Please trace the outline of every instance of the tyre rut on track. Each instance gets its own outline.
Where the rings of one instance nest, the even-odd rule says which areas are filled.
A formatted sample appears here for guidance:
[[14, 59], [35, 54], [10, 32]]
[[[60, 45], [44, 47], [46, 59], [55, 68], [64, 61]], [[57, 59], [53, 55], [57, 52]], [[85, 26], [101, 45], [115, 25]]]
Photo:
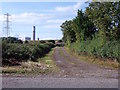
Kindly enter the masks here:
[[59, 47], [55, 49], [54, 54], [54, 60], [57, 66], [60, 70], [56, 76], [59, 77], [73, 77], [73, 78], [77, 77], [81, 78], [85, 77], [83, 78], [88, 77], [94, 77], [101, 78], [99, 77], [106, 78], [118, 78], [118, 74], [117, 70], [115, 70], [108, 68], [102, 68], [94, 64], [89, 63], [79, 59], [80, 58], [75, 57], [68, 52], [66, 51], [64, 47]]

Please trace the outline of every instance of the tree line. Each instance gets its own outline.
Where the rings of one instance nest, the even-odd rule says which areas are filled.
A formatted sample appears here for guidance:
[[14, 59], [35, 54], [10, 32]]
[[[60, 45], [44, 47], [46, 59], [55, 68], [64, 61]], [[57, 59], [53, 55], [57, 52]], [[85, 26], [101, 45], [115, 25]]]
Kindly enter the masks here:
[[97, 56], [114, 58], [118, 60], [119, 59], [120, 59], [119, 53], [120, 53], [120, 16], [120, 2], [91, 2], [84, 12], [82, 10], [78, 10], [77, 15], [76, 17], [71, 20], [67, 20], [61, 25], [61, 29], [63, 33], [63, 40], [66, 46], [67, 46], [72, 50], [78, 53], [84, 53], [92, 55], [97, 55]]

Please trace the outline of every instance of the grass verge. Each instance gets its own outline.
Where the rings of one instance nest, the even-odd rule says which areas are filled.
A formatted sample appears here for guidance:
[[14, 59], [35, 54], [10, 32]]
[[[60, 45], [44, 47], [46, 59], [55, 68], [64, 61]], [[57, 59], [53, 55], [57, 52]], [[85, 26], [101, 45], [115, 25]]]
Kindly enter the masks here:
[[54, 49], [50, 51], [49, 54], [48, 54], [42, 58], [38, 58], [37, 61], [38, 62], [29, 61], [28, 59], [28, 62], [22, 62], [22, 64], [18, 66], [8, 66], [2, 67], [2, 73], [5, 74], [16, 74], [31, 75], [35, 75], [46, 74], [54, 72], [58, 71], [57, 70], [56, 66], [53, 60], [53, 57]]
[[86, 55], [82, 54], [77, 54], [77, 53], [70, 50], [69, 48], [65, 47], [66, 51], [69, 53], [71, 54], [69, 55], [72, 55], [78, 58], [83, 61], [89, 62], [90, 63], [99, 65], [101, 67], [114, 69], [118, 69], [119, 65], [119, 63], [111, 60], [107, 58], [104, 58], [104, 59], [93, 56]]

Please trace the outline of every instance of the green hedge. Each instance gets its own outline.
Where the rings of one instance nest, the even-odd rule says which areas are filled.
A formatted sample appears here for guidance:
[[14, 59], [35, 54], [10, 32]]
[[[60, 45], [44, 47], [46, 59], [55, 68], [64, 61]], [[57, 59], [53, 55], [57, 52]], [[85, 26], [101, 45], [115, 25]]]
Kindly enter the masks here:
[[1, 38], [0, 39], [1, 39], [3, 43], [21, 43], [22, 44], [24, 42], [18, 39], [19, 38], [11, 37], [3, 37]]
[[89, 55], [95, 55], [103, 57], [116, 58], [114, 59], [120, 60], [120, 41], [107, 41], [105, 44], [101, 45], [100, 44], [99, 39], [95, 39], [91, 40], [83, 41], [79, 43], [72, 43], [70, 47], [70, 49], [78, 53], [78, 54], [85, 53]]
[[15, 60], [20, 61], [32, 60], [35, 61], [37, 60], [37, 58], [41, 57], [48, 53], [51, 49], [52, 48], [54, 47], [54, 44], [50, 43], [46, 44], [36, 43], [20, 44], [16, 43], [2, 43], [2, 52], [3, 64], [5, 59], [6, 62], [6, 60], [10, 61], [9, 60], [14, 58]]

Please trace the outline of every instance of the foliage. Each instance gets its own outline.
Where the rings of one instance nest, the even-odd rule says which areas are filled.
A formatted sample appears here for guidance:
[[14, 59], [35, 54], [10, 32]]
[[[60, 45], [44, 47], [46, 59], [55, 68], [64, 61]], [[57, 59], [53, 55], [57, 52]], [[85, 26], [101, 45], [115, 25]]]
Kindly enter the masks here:
[[115, 58], [119, 60], [120, 58], [119, 54], [120, 52], [119, 50], [118, 50], [120, 46], [120, 42], [116, 41], [112, 41], [111, 43], [111, 41], [107, 41], [103, 46], [100, 46], [99, 41], [98, 39], [95, 39], [91, 40], [83, 41], [80, 43], [72, 43], [70, 49], [73, 51], [79, 53], [77, 54], [81, 54], [84, 53], [82, 54], [94, 55], [98, 56], [103, 57]]
[[47, 43], [43, 40], [40, 40], [40, 43]]
[[55, 40], [48, 40], [49, 43], [51, 43], [55, 44]]
[[101, 2], [103, 3], [97, 2], [92, 2], [89, 6], [88, 8], [87, 6], [86, 13], [88, 16], [92, 21], [97, 28], [99, 32], [100, 37], [105, 40], [108, 39], [106, 40], [111, 40], [116, 39], [116, 40], [120, 39], [120, 2]]
[[58, 43], [64, 42], [62, 40], [58, 40]]
[[25, 43], [28, 43], [27, 39], [26, 41], [25, 39]]
[[77, 15], [74, 19], [69, 21], [65, 21], [61, 26], [61, 29], [63, 33], [63, 41], [68, 45], [69, 45], [73, 42], [77, 42], [75, 41], [79, 42], [85, 40], [89, 38], [92, 39], [94, 34], [95, 34], [95, 27], [93, 23], [88, 19], [87, 15], [82, 12], [82, 10], [78, 10]]
[[7, 37], [9, 38], [4, 37], [3, 38], [0, 38], [1, 39], [2, 39], [2, 42], [5, 43], [22, 43], [20, 44], [24, 43], [20, 40], [14, 37]]
[[77, 39], [75, 37], [75, 32], [73, 30], [72, 25], [72, 21], [66, 21], [61, 25], [61, 29], [63, 32], [63, 37], [64, 35], [63, 40], [68, 46]]
[[38, 42], [34, 43], [33, 42], [31, 43], [26, 43], [22, 44], [16, 43], [7, 43], [3, 42], [2, 45], [2, 52], [3, 64], [7, 63], [6, 62], [10, 63], [11, 61], [9, 60], [14, 60], [18, 62], [30, 60], [34, 61], [38, 60], [36, 59], [39, 58], [43, 56], [48, 53], [51, 49], [52, 48], [54, 47], [54, 44], [50, 43], [45, 43], [43, 44]]
[[92, 55], [100, 56], [103, 57], [114, 58], [118, 60], [120, 59], [120, 38], [120, 2], [91, 2], [84, 12], [81, 11], [83, 10], [78, 10], [77, 15], [76, 17], [71, 20], [67, 21], [66, 21], [61, 25], [61, 29], [63, 33], [63, 40], [65, 44], [66, 45], [71, 49], [76, 52], [80, 54], [81, 53]]

